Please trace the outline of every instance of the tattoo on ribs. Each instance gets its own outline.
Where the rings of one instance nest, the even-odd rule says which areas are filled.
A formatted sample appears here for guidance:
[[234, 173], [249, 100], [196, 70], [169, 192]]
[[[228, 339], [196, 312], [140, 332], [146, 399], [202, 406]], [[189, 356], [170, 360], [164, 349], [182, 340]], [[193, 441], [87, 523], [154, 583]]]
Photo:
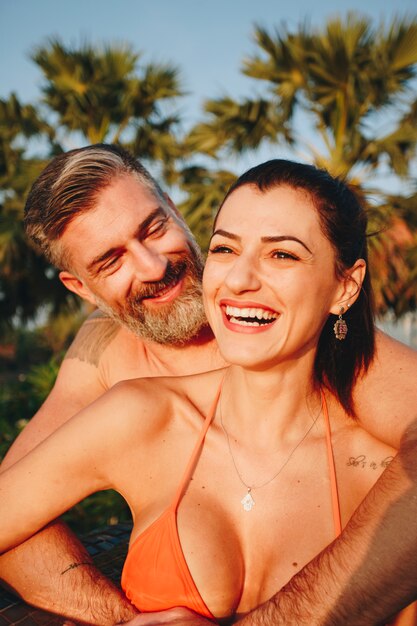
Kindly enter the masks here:
[[367, 459], [366, 455], [360, 455], [356, 457], [349, 457], [347, 462], [347, 466], [350, 466], [364, 468], [368, 467], [371, 469], [375, 470], [379, 468], [386, 468], [390, 464], [394, 457], [392, 456], [385, 457], [385, 458], [378, 462], [376, 461], [372, 461]]
[[78, 562], [80, 563], [75, 562], [71, 564], [66, 568], [66, 569], [61, 572], [61, 575], [63, 575], [69, 571], [77, 568], [81, 566], [90, 566], [93, 564], [90, 562]]
[[120, 325], [115, 321], [107, 317], [103, 317], [97, 315], [87, 320], [78, 332], [78, 334], [65, 355], [65, 359], [77, 359], [93, 365], [98, 366], [101, 355], [115, 336], [120, 330]]

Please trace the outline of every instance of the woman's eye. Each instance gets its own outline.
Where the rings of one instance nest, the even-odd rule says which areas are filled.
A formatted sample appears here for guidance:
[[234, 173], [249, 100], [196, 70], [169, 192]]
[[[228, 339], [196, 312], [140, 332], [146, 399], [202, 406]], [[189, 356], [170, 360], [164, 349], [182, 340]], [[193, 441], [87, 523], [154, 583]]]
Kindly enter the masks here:
[[298, 257], [295, 255], [291, 253], [284, 251], [276, 251], [273, 253], [273, 257], [275, 258], [289, 260], [298, 260]]
[[209, 253], [212, 254], [231, 254], [233, 250], [229, 247], [225, 245], [217, 245], [209, 249]]

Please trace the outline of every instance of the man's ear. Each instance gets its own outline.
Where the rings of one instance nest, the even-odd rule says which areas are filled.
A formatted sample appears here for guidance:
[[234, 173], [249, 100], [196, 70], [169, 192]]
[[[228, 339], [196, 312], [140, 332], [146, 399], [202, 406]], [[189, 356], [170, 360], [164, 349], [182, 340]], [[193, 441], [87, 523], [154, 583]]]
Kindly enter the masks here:
[[335, 315], [339, 315], [343, 306], [345, 311], [348, 307], [353, 305], [353, 304], [359, 296], [364, 278], [366, 273], [366, 263], [364, 259], [358, 259], [352, 267], [346, 271], [345, 276], [341, 279], [340, 284], [335, 301], [329, 312]]
[[84, 285], [83, 281], [71, 273], [67, 271], [62, 271], [58, 274], [61, 281], [67, 289], [75, 293], [83, 299], [87, 301], [96, 306], [95, 300], [89, 289]]

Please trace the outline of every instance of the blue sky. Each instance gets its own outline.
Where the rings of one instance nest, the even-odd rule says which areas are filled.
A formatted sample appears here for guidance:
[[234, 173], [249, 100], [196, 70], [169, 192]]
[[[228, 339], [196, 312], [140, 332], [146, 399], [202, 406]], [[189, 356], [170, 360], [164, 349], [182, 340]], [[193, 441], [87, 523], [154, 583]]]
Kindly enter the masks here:
[[[284, 21], [291, 30], [307, 19], [315, 25], [323, 25], [328, 18], [346, 14], [351, 10], [371, 17], [377, 22], [382, 19], [389, 20], [395, 14], [417, 15], [415, 0], [316, 0], [211, 0], [207, 1], [189, 0], [0, 0], [0, 98], [5, 98], [14, 90], [23, 102], [33, 101], [40, 97], [41, 73], [29, 58], [30, 51], [51, 36], [60, 36], [66, 44], [77, 45], [85, 39], [91, 43], [130, 42], [136, 50], [143, 52], [142, 62], [171, 62], [181, 69], [183, 86], [190, 94], [181, 105], [183, 115], [190, 124], [198, 118], [199, 105], [207, 97], [215, 97], [228, 93], [235, 97], [249, 95], [254, 83], [239, 73], [243, 58], [256, 51], [251, 36], [254, 22], [271, 29]], [[241, 172], [270, 154], [243, 157], [235, 171]]]
[[[0, 0], [0, 98], [6, 98], [13, 90], [24, 103], [40, 98], [41, 72], [29, 57], [31, 50], [51, 36], [59, 36], [67, 44], [75, 46], [86, 40], [93, 44], [130, 42], [142, 55], [142, 62], [168, 62], [180, 67], [182, 84], [189, 95], [180, 102], [180, 109], [187, 126], [198, 119], [200, 106], [205, 98], [229, 94], [235, 97], [250, 95], [256, 88], [253, 81], [240, 74], [242, 60], [257, 50], [252, 38], [254, 22], [271, 30], [283, 22], [292, 30], [306, 19], [315, 25], [323, 25], [328, 18], [354, 11], [371, 17], [378, 23], [381, 19], [388, 20], [394, 15], [417, 14], [414, 0], [396, 0], [395, 4], [378, 0], [324, 0], [317, 2], [309, 0], [213, 0], [202, 2], [190, 0]], [[239, 171], [270, 155], [267, 148], [256, 155], [250, 155], [239, 160]]]
[[[0, 97], [6, 97], [14, 90], [24, 102], [38, 98], [41, 73], [29, 58], [30, 51], [48, 37], [58, 35], [68, 44], [77, 44], [86, 39], [92, 43], [129, 41], [137, 50], [143, 51], [143, 61], [169, 62], [177, 65], [181, 70], [184, 87], [191, 94], [185, 102], [187, 115], [195, 117], [200, 102], [206, 97], [218, 96], [227, 92], [236, 96], [248, 94], [252, 83], [239, 72], [243, 58], [255, 50], [251, 37], [254, 22], [270, 28], [284, 21], [291, 28], [308, 18], [314, 24], [322, 24], [329, 17], [355, 10], [378, 20], [392, 17], [394, 10], [388, 7], [392, 3], [375, 0], [327, 0], [316, 2], [309, 0], [213, 0], [202, 2], [193, 0], [60, 0], [0, 0]], [[395, 0], [395, 11], [399, 14], [417, 12], [414, 0]]]

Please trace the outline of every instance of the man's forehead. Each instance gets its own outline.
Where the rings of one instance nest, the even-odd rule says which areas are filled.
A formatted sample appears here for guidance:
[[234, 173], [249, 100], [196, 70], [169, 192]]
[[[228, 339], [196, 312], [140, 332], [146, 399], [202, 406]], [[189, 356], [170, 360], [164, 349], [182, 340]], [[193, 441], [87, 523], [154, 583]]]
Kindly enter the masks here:
[[158, 207], [166, 214], [171, 214], [171, 210], [165, 198], [158, 195], [132, 175], [124, 175], [116, 178], [108, 185], [97, 193], [88, 207], [73, 218], [66, 229], [68, 232], [85, 229], [90, 226], [99, 228], [103, 230], [130, 220], [138, 221], [147, 219], [148, 215]]
[[93, 204], [93, 208], [99, 206], [103, 201], [106, 202], [113, 200], [115, 195], [117, 200], [124, 201], [131, 200], [140, 204], [141, 201], [150, 202], [155, 202], [159, 204], [167, 204], [163, 193], [159, 193], [157, 188], [153, 187], [148, 181], [142, 179], [134, 173], [121, 173], [113, 177], [102, 189], [97, 191]]

